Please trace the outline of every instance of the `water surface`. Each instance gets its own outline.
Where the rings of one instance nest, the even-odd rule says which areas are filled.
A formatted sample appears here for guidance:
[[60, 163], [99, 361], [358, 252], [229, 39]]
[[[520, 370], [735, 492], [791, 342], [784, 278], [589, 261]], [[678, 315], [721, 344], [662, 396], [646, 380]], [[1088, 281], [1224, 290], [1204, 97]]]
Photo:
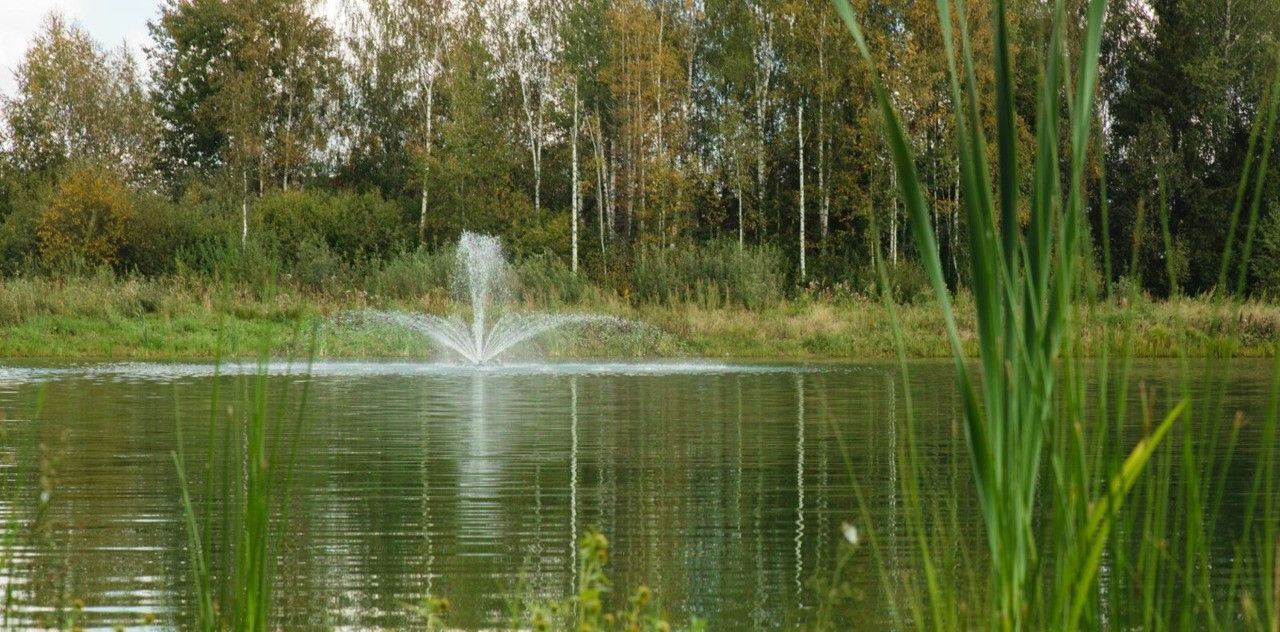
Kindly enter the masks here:
[[[523, 364], [489, 367], [387, 362], [301, 364], [280, 362], [265, 366], [269, 407], [279, 414], [288, 437], [306, 390], [287, 536], [279, 550], [277, 613], [284, 628], [404, 628], [416, 625], [409, 606], [432, 594], [453, 601], [450, 623], [468, 629], [503, 625], [513, 604], [568, 596], [573, 592], [577, 537], [594, 526], [612, 542], [609, 570], [618, 594], [649, 584], [673, 618], [703, 617], [716, 629], [780, 629], [812, 616], [843, 550], [842, 523], [875, 531], [888, 552], [885, 563], [907, 565], [894, 454], [907, 401], [894, 364], [790, 365], [700, 362]], [[77, 599], [85, 604], [77, 624], [138, 626], [151, 614], [157, 626], [172, 627], [189, 616], [190, 577], [174, 462], [176, 420], [182, 420], [193, 489], [203, 499], [206, 454], [220, 460], [224, 424], [245, 417], [255, 365], [129, 363], [0, 367], [0, 410], [4, 431], [0, 516], [19, 526], [3, 548], [14, 560], [2, 580], [12, 586], [17, 625], [63, 622]], [[951, 502], [962, 530], [978, 532], [973, 502], [954, 498], [954, 489], [966, 489], [967, 458], [956, 449], [959, 409], [949, 366], [943, 362], [911, 365], [912, 399], [924, 457], [934, 477], [956, 483], [924, 491], [931, 501]], [[855, 554], [841, 577], [850, 589], [834, 610], [836, 619], [870, 629], [888, 622], [878, 574], [864, 551]], [[1228, 404], [1253, 416], [1262, 412], [1268, 384], [1266, 364], [1234, 363]], [[1161, 364], [1140, 370], [1150, 385], [1172, 387], [1176, 375]], [[867, 495], [872, 524], [861, 518], [854, 503], [854, 480]], [[1228, 484], [1237, 491], [1249, 473], [1244, 467]], [[1247, 429], [1241, 463], [1254, 452]], [[41, 494], [48, 492], [47, 512], [38, 516]], [[220, 393], [216, 410], [210, 407], [215, 383]]]

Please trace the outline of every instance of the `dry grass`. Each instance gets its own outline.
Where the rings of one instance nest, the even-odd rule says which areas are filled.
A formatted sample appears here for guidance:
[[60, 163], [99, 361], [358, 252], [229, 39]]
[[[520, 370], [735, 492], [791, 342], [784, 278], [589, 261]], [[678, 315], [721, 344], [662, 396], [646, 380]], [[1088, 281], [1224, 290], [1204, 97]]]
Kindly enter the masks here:
[[[261, 351], [261, 340], [274, 340], [273, 353], [296, 351], [296, 340], [319, 324], [319, 353], [328, 357], [415, 357], [428, 352], [413, 336], [341, 326], [334, 316], [357, 309], [393, 309], [445, 313], [456, 308], [444, 287], [430, 288], [414, 297], [383, 296], [356, 289], [317, 292], [287, 283], [267, 289], [175, 278], [118, 277], [106, 273], [81, 277], [18, 277], [0, 283], [0, 355], [7, 357], [213, 357], [221, 329], [227, 354], [249, 356]], [[622, 339], [616, 344], [577, 345], [553, 343], [548, 350], [554, 355], [688, 355], [754, 358], [831, 359], [891, 358], [896, 354], [891, 324], [881, 300], [856, 296], [803, 297], [754, 310], [730, 305], [711, 308], [700, 303], [634, 305], [613, 293], [587, 285], [578, 302], [544, 305], [525, 297], [521, 308], [597, 311], [644, 323], [662, 334]], [[1136, 301], [1104, 303], [1080, 309], [1078, 333], [1086, 352], [1096, 353], [1104, 342], [1102, 327], [1135, 326], [1135, 353], [1157, 358], [1175, 353], [1180, 339], [1190, 343], [1190, 356], [1221, 354], [1229, 334], [1240, 347], [1238, 355], [1267, 356], [1280, 333], [1280, 306], [1253, 301], [1220, 308], [1206, 299], [1186, 298], [1171, 302], [1140, 298]], [[941, 358], [950, 355], [942, 318], [931, 301], [899, 306], [898, 313], [910, 358]], [[973, 302], [964, 292], [955, 299], [955, 313], [961, 339], [969, 352], [976, 349]]]

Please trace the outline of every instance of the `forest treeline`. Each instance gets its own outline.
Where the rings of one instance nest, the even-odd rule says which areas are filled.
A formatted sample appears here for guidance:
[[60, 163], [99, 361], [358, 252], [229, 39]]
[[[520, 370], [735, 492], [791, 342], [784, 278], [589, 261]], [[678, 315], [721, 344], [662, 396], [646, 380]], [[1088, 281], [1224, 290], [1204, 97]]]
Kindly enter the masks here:
[[[368, 262], [449, 244], [465, 229], [500, 234], [518, 256], [552, 256], [594, 278], [629, 269], [638, 258], [697, 248], [734, 258], [737, 244], [776, 266], [793, 285], [868, 284], [871, 256], [879, 248], [894, 274], [910, 275], [915, 255], [864, 66], [836, 14], [826, 0], [347, 0], [335, 16], [304, 0], [164, 0], [149, 26], [153, 42], [141, 59], [98, 42], [79, 25], [56, 14], [47, 17], [16, 71], [16, 90], [3, 101], [3, 151], [0, 155], [0, 264], [9, 275], [108, 265], [125, 272], [160, 274], [213, 268], [251, 252], [297, 266], [322, 261]], [[1155, 292], [1208, 292], [1215, 285], [1250, 137], [1277, 57], [1280, 3], [1262, 0], [1112, 0], [1103, 45], [1099, 149], [1093, 152], [1088, 213], [1098, 269], [1109, 252], [1113, 275]], [[926, 185], [949, 283], [959, 286], [967, 266], [945, 58], [933, 3], [915, 0], [855, 0], [905, 123]], [[1010, 3], [1021, 161], [1029, 193], [1038, 72], [1045, 55], [1053, 3], [1019, 0]], [[1247, 277], [1251, 294], [1280, 291], [1280, 160], [1271, 160]], [[990, 0], [971, 0], [956, 24], [970, 31], [982, 89], [992, 87]], [[994, 126], [994, 92], [987, 89], [981, 119]], [[1079, 16], [1081, 2], [1068, 0], [1069, 15]]]

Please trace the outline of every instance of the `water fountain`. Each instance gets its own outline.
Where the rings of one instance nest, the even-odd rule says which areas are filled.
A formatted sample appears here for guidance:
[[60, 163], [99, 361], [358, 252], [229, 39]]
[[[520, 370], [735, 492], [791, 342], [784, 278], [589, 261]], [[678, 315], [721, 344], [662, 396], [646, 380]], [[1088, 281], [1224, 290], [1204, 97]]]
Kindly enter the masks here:
[[619, 319], [606, 315], [575, 313], [521, 313], [503, 310], [512, 284], [512, 275], [500, 240], [493, 236], [464, 232], [458, 242], [454, 275], [455, 293], [471, 305], [470, 323], [457, 315], [444, 316], [398, 312], [373, 312], [368, 315], [373, 319], [421, 333], [439, 346], [476, 365], [491, 363], [513, 348], [548, 332], [572, 325], [621, 323]]

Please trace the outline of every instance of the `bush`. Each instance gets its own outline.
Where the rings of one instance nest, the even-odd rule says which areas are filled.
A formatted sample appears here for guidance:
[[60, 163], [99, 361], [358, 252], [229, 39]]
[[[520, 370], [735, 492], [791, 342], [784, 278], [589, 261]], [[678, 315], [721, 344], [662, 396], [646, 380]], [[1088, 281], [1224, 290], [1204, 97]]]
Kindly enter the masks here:
[[[904, 259], [896, 263], [885, 262], [885, 271], [889, 284], [888, 288], [895, 302], [906, 304], [927, 300], [933, 297], [933, 291], [931, 283], [922, 266], [917, 262]], [[882, 287], [877, 284], [877, 290], [884, 291]], [[878, 274], [875, 278], [879, 279]]]
[[400, 205], [372, 193], [359, 194], [348, 192], [332, 194], [302, 190], [269, 193], [258, 202], [255, 222], [261, 231], [255, 236], [252, 227], [250, 234], [278, 254], [283, 262], [291, 263], [299, 259], [298, 247], [304, 243], [324, 244], [345, 261], [352, 262], [369, 259], [381, 259], [404, 249], [409, 240], [410, 232]]
[[204, 276], [227, 282], [246, 283], [253, 287], [267, 287], [277, 280], [281, 267], [273, 253], [268, 252], [262, 244], [252, 239], [242, 246], [238, 239], [222, 238], [213, 238], [200, 241], [190, 248], [179, 251], [176, 257], [176, 269], [179, 276]]
[[291, 269], [291, 277], [301, 287], [312, 290], [321, 290], [334, 289], [348, 270], [348, 266], [335, 251], [324, 242], [312, 240], [302, 242], [297, 250], [298, 256]]
[[1256, 281], [1255, 288], [1271, 298], [1280, 297], [1280, 205], [1272, 208], [1267, 217], [1261, 221], [1259, 227], [1257, 252], [1250, 263], [1252, 273]]
[[700, 246], [690, 246], [674, 249], [648, 248], [639, 250], [635, 255], [624, 290], [635, 300], [647, 302], [694, 302], [710, 307], [728, 304], [758, 309], [778, 302], [784, 297], [786, 260], [777, 248], [769, 246], [751, 247], [740, 250], [735, 242], [721, 241]]
[[455, 252], [452, 248], [444, 248], [429, 252], [421, 250], [403, 254], [389, 259], [365, 279], [365, 289], [368, 294], [401, 300], [416, 299], [434, 292], [444, 294], [448, 292], [451, 274], [454, 268]]
[[157, 196], [143, 195], [136, 198], [136, 211], [129, 225], [128, 236], [122, 252], [121, 261], [122, 267], [145, 275], [154, 276], [174, 272], [181, 254], [195, 249], [201, 244], [226, 240], [230, 233], [226, 219], [214, 217], [207, 208], [193, 206], [181, 203], [176, 204]]
[[40, 216], [50, 194], [50, 188], [45, 184], [31, 184], [7, 181], [4, 188], [4, 199], [0, 204], [0, 208], [7, 206], [8, 211], [0, 221], [0, 262], [3, 266], [0, 272], [11, 274], [26, 271], [35, 260], [38, 246], [36, 230]]
[[88, 266], [113, 265], [118, 262], [120, 249], [125, 242], [126, 231], [134, 213], [134, 202], [121, 180], [108, 170], [100, 167], [89, 166], [73, 169], [57, 188], [39, 218], [36, 231], [42, 263], [51, 268], [61, 268], [71, 261], [79, 261]]
[[526, 302], [545, 306], [569, 304], [575, 304], [581, 301], [587, 285], [584, 274], [574, 274], [564, 260], [554, 255], [535, 255], [520, 260], [514, 267], [519, 286], [519, 297]]

